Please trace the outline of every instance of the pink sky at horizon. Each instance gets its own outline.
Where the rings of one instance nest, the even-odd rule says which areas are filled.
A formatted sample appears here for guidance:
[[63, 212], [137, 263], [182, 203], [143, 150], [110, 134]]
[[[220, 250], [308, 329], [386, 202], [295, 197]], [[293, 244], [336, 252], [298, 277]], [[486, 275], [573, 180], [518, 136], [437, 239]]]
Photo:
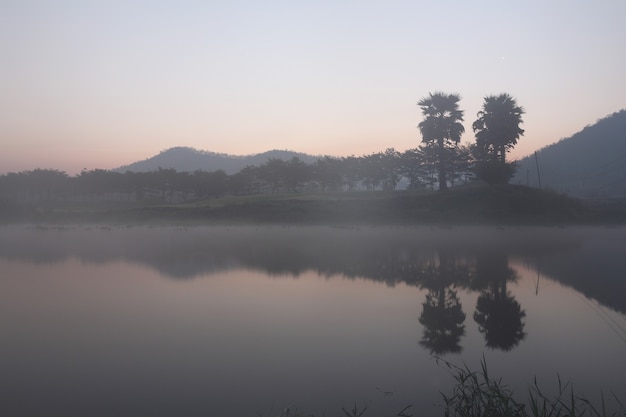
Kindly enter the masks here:
[[[393, 148], [403, 151], [420, 145], [418, 100], [434, 90], [460, 94], [466, 130], [462, 143], [474, 141], [471, 126], [486, 94], [510, 93], [526, 111], [523, 127], [527, 132], [510, 155], [514, 160], [570, 135], [626, 106], [623, 82], [626, 60], [623, 50], [626, 28], [619, 19], [626, 14], [626, 3], [619, 1], [577, 2], [557, 1], [547, 4], [536, 0], [513, 5], [490, 1], [437, 5], [414, 2], [349, 1], [302, 4], [279, 1], [260, 3], [242, 1], [174, 2], [109, 1], [93, 4], [79, 1], [7, 0], [0, 5], [0, 131], [0, 174], [39, 168], [60, 169], [72, 175], [83, 169], [111, 169], [150, 157], [169, 147], [188, 146], [212, 152], [245, 155], [283, 148], [315, 155], [358, 156]], [[438, 23], [445, 16], [445, 28]]]

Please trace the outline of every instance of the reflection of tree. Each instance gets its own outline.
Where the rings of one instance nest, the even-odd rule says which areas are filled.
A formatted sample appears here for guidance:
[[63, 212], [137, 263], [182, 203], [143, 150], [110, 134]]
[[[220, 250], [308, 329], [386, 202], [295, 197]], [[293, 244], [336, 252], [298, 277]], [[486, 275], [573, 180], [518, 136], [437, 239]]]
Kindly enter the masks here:
[[460, 339], [465, 333], [464, 321], [466, 317], [456, 293], [452, 288], [453, 285], [458, 284], [461, 279], [466, 276], [465, 269], [451, 262], [447, 254], [440, 251], [438, 265], [433, 262], [426, 266], [420, 273], [423, 286], [429, 289], [419, 321], [424, 327], [424, 332], [420, 344], [436, 354], [456, 353], [461, 352]]
[[483, 289], [477, 301], [476, 310], [473, 317], [479, 326], [479, 331], [484, 335], [487, 347], [507, 351], [517, 346], [525, 337], [523, 320], [525, 314], [520, 305], [507, 290], [507, 282], [516, 280], [516, 274], [508, 265], [508, 258], [502, 253], [494, 252], [488, 255], [478, 257], [473, 284]]
[[421, 315], [419, 321], [424, 327], [423, 337], [419, 344], [431, 350], [431, 353], [441, 354], [448, 353], [457, 353], [461, 352], [460, 339], [465, 333], [465, 327], [463, 323], [466, 316], [455, 291], [449, 288], [443, 288], [440, 290], [431, 290], [426, 296], [426, 300], [423, 304], [423, 310]]

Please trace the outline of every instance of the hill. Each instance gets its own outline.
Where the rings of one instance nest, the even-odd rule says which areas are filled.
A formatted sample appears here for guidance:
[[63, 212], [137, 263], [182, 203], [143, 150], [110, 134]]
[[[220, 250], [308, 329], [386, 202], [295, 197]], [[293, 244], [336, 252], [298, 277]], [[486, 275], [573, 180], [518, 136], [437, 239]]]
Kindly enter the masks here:
[[[552, 145], [543, 148], [537, 152], [541, 186], [576, 197], [587, 199], [626, 197], [626, 110], [621, 110], [586, 127], [581, 131]], [[528, 185], [535, 188], [539, 186], [535, 157], [531, 155], [519, 161], [518, 172], [510, 183]]]
[[135, 172], [146, 172], [155, 171], [160, 168], [167, 169], [174, 169], [180, 172], [192, 172], [196, 170], [210, 171], [223, 170], [230, 175], [236, 173], [248, 165], [260, 166], [271, 158], [288, 160], [295, 156], [308, 164], [314, 162], [318, 157], [302, 153], [285, 150], [272, 150], [257, 154], [242, 156], [230, 155], [199, 150], [189, 147], [173, 147], [145, 160], [134, 162], [120, 167], [114, 170], [120, 172], [130, 171]]

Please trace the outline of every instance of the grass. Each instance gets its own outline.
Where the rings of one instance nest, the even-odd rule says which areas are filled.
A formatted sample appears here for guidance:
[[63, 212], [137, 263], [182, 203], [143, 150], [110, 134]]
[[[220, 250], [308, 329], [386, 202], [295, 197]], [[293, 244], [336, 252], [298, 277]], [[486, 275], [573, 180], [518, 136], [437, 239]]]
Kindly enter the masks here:
[[575, 394], [573, 386], [570, 382], [564, 383], [557, 375], [558, 385], [558, 393], [552, 396], [547, 395], [541, 390], [536, 380], [528, 388], [528, 394], [525, 402], [521, 402], [514, 398], [513, 391], [499, 379], [492, 378], [489, 374], [485, 359], [481, 359], [481, 369], [477, 371], [470, 370], [467, 366], [460, 367], [440, 358], [436, 358], [438, 363], [442, 363], [453, 371], [453, 375], [456, 383], [450, 395], [442, 394], [445, 407], [445, 417], [571, 417], [609, 417], [626, 416], [626, 409], [617, 396], [612, 395], [617, 404], [617, 410], [607, 410], [606, 402], [603, 393], [599, 404], [594, 404], [584, 397]]
[[[540, 388], [536, 380], [528, 387], [526, 401], [520, 401], [514, 397], [513, 390], [504, 383], [501, 378], [493, 378], [489, 373], [486, 362], [483, 356], [480, 370], [471, 370], [466, 364], [462, 367], [436, 356], [437, 363], [446, 366], [451, 372], [455, 382], [450, 394], [441, 393], [443, 400], [443, 417], [450, 417], [622, 417], [626, 416], [626, 408], [616, 395], [611, 394], [617, 405], [617, 409], [609, 410], [603, 394], [598, 405], [585, 398], [576, 394], [570, 382], [564, 382], [557, 376], [558, 386], [557, 395], [547, 395]], [[360, 407], [355, 403], [351, 409], [342, 408], [340, 417], [369, 417], [366, 407]], [[315, 417], [312, 415], [288, 409], [282, 411], [278, 417]], [[411, 410], [412, 405], [408, 405], [398, 412], [386, 416], [403, 417], [413, 417]]]

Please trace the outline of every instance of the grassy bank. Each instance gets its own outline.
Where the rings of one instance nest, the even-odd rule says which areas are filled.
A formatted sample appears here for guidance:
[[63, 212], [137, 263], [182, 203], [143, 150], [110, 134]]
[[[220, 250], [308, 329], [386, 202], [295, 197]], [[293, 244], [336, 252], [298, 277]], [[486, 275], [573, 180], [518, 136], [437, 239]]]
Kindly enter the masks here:
[[[440, 358], [436, 358], [437, 362], [451, 372], [455, 382], [451, 392], [442, 393], [442, 416], [448, 417], [626, 417], [626, 407], [617, 396], [611, 393], [606, 396], [602, 394], [599, 401], [595, 403], [577, 393], [571, 383], [556, 377], [556, 394], [547, 394], [539, 386], [536, 380], [527, 387], [526, 395], [514, 395], [514, 391], [499, 378], [495, 378], [489, 374], [486, 362], [483, 357], [480, 370], [473, 370], [465, 366], [459, 366]], [[345, 417], [369, 417], [368, 408], [355, 404], [348, 408], [342, 408], [340, 416]], [[412, 405], [408, 405], [399, 410], [392, 410], [386, 415], [400, 417], [415, 417], [423, 415]], [[314, 415], [287, 408], [280, 413], [278, 417], [315, 417]]]
[[299, 224], [415, 224], [441, 223], [464, 224], [578, 224], [623, 223], [626, 219], [626, 202], [591, 204], [555, 193], [521, 186], [491, 186], [474, 184], [455, 188], [445, 192], [410, 191], [270, 194], [246, 196], [234, 196], [188, 203], [173, 204], [161, 201], [78, 202], [74, 201], [54, 201], [30, 203], [18, 203], [4, 202], [0, 208], [0, 215], [4, 222], [46, 222], [51, 223], [82, 222], [135, 223], [265, 224], [276, 223]]
[[446, 417], [498, 417], [502, 416], [513, 417], [588, 417], [626, 416], [626, 408], [619, 398], [612, 393], [608, 399], [602, 394], [600, 401], [595, 403], [575, 392], [572, 382], [563, 381], [557, 374], [556, 381], [556, 394], [546, 394], [544, 390], [540, 388], [536, 380], [527, 389], [527, 394], [515, 396], [513, 390], [504, 383], [501, 378], [494, 378], [489, 374], [486, 363], [483, 357], [480, 370], [471, 370], [467, 366], [459, 367], [445, 360], [437, 359], [452, 370], [455, 382], [452, 392], [447, 394], [442, 393]]

